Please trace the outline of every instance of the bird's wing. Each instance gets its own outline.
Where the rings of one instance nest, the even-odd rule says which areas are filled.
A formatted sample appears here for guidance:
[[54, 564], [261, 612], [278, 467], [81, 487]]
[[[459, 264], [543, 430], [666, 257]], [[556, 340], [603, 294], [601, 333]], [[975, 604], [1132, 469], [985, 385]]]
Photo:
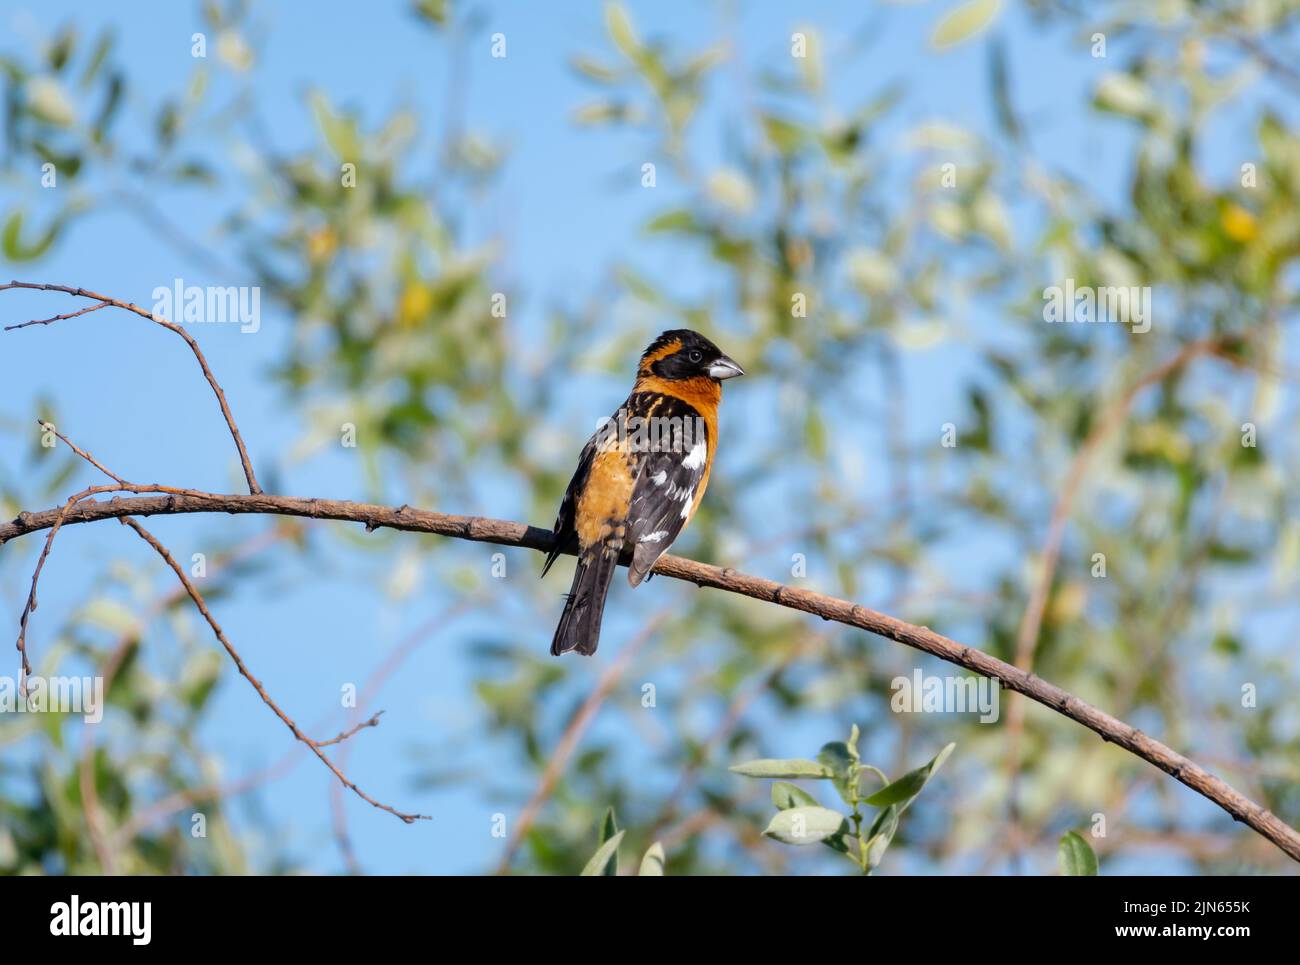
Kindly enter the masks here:
[[541, 575], [544, 577], [551, 566], [566, 546], [576, 538], [575, 520], [578, 501], [590, 473], [597, 448], [597, 434], [593, 434], [582, 450], [577, 467], [569, 483], [561, 503], [553, 529], [555, 541], [547, 556]]
[[628, 543], [633, 546], [633, 557], [629, 567], [629, 583], [637, 586], [686, 525], [698, 504], [697, 491], [707, 478], [710, 442], [704, 433], [698, 433], [688, 447], [675, 447], [646, 453], [631, 499], [628, 516]]

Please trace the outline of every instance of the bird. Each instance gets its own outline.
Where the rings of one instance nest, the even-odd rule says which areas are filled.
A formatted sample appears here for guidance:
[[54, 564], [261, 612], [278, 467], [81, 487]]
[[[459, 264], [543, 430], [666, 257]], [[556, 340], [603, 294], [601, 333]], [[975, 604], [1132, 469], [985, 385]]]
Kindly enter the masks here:
[[603, 421], [584, 447], [560, 505], [553, 531], [554, 539], [542, 571], [543, 577], [563, 551], [576, 548], [577, 563], [571, 587], [549, 651], [557, 656], [570, 651], [589, 656], [596, 652], [606, 598], [617, 564], [629, 549], [628, 582], [637, 587], [695, 514], [707, 488], [717, 444], [721, 382], [745, 374], [741, 366], [700, 333], [686, 329], [665, 330], [643, 351], [630, 395], [612, 417]]

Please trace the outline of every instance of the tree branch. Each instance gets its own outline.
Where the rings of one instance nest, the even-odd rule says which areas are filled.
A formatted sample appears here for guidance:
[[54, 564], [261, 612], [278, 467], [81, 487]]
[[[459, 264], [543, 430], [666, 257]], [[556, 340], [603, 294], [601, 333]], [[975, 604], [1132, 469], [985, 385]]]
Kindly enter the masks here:
[[19, 289], [62, 292], [71, 295], [95, 300], [100, 304], [79, 311], [4, 327], [4, 331], [18, 330], [33, 325], [44, 325], [78, 316], [108, 306], [116, 307], [136, 314], [173, 332], [182, 338], [190, 348], [217, 399], [224, 418], [237, 448], [250, 493], [256, 494], [262, 491], [256, 479], [248, 453], [238, 429], [223, 390], [217, 381], [195, 339], [179, 325], [158, 316], [136, 305], [80, 288], [51, 284], [22, 282], [14, 280], [7, 284], [0, 284], [0, 291]]
[[[656, 563], [653, 572], [700, 586], [718, 589], [811, 614], [874, 633], [998, 681], [1003, 687], [1024, 695], [1091, 730], [1177, 779], [1262, 835], [1295, 860], [1300, 861], [1300, 835], [1280, 819], [1192, 761], [1153, 738], [1050, 683], [979, 650], [961, 644], [922, 626], [917, 626], [854, 603], [747, 574], [666, 554]], [[70, 507], [23, 513], [0, 527], [0, 546], [23, 535], [54, 527], [121, 517], [204, 513], [269, 514], [359, 522], [370, 531], [381, 527], [545, 551], [552, 547], [552, 532], [517, 522], [337, 500], [256, 494], [246, 495], [189, 492], [82, 501]]]
[[[290, 730], [298, 740], [308, 746], [342, 784], [375, 808], [387, 811], [407, 823], [429, 818], [424, 815], [403, 813], [370, 797], [354, 783], [323, 753], [322, 748], [343, 742], [364, 728], [377, 726], [381, 710], [368, 720], [325, 741], [318, 741], [308, 737], [283, 711], [249, 670], [207, 606], [205, 599], [162, 543], [133, 518], [119, 517], [119, 522], [131, 528], [157, 552], [178, 578], [184, 591], [191, 599], [235, 664], [239, 672], [251, 684], [262, 700]], [[42, 427], [52, 432], [77, 455], [115, 481], [113, 486], [91, 487], [71, 497], [60, 509], [60, 516], [51, 527], [33, 577], [32, 588], [21, 618], [18, 644], [25, 675], [30, 672], [24, 638], [28, 619], [36, 604], [36, 587], [42, 565], [48, 557], [54, 535], [63, 522], [69, 508], [91, 495], [107, 491], [164, 492], [175, 495], [184, 495], [193, 491], [157, 486], [146, 487], [131, 483], [112, 471], [49, 424], [42, 422]], [[88, 828], [101, 863], [112, 864], [111, 854], [107, 850], [102, 827], [98, 824], [97, 797], [87, 812]], [[82, 778], [84, 793], [86, 774], [83, 769]]]
[[258, 679], [253, 676], [209, 609], [203, 597], [166, 548], [133, 518], [122, 517], [118, 520], [131, 528], [155, 550], [173, 571], [217, 638], [234, 662], [240, 674], [245, 677], [261, 699], [289, 729], [297, 740], [308, 746], [343, 785], [375, 808], [389, 812], [409, 824], [419, 820], [430, 820], [428, 816], [401, 812], [370, 797], [346, 776], [320, 748], [344, 740], [363, 726], [377, 726], [377, 715], [366, 725], [360, 725], [352, 731], [327, 741], [316, 741], [306, 735], [272, 698]]

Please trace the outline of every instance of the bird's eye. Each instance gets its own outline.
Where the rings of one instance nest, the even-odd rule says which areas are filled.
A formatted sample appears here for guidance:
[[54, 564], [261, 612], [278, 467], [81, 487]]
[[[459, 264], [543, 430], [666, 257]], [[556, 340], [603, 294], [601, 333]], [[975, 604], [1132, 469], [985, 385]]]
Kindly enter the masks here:
[[699, 363], [702, 359], [702, 353], [698, 350], [692, 350], [689, 354], [689, 360], [693, 363]]

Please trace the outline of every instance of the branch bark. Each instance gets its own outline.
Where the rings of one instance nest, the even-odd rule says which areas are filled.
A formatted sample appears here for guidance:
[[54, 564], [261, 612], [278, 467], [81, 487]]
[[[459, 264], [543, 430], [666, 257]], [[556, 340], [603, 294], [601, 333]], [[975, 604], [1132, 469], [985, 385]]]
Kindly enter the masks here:
[[[1202, 767], [1157, 740], [1033, 674], [921, 626], [914, 625], [854, 603], [736, 571], [665, 554], [652, 571], [679, 580], [760, 600], [871, 632], [998, 681], [1003, 687], [1021, 694], [1078, 723], [1177, 779], [1262, 835], [1295, 860], [1300, 861], [1300, 833]], [[552, 532], [517, 522], [339, 500], [285, 496], [191, 493], [144, 495], [95, 501], [85, 500], [73, 506], [24, 513], [0, 527], [0, 544], [59, 524], [65, 526], [123, 517], [204, 513], [267, 514], [358, 522], [369, 531], [382, 527], [543, 551], [551, 549]]]

